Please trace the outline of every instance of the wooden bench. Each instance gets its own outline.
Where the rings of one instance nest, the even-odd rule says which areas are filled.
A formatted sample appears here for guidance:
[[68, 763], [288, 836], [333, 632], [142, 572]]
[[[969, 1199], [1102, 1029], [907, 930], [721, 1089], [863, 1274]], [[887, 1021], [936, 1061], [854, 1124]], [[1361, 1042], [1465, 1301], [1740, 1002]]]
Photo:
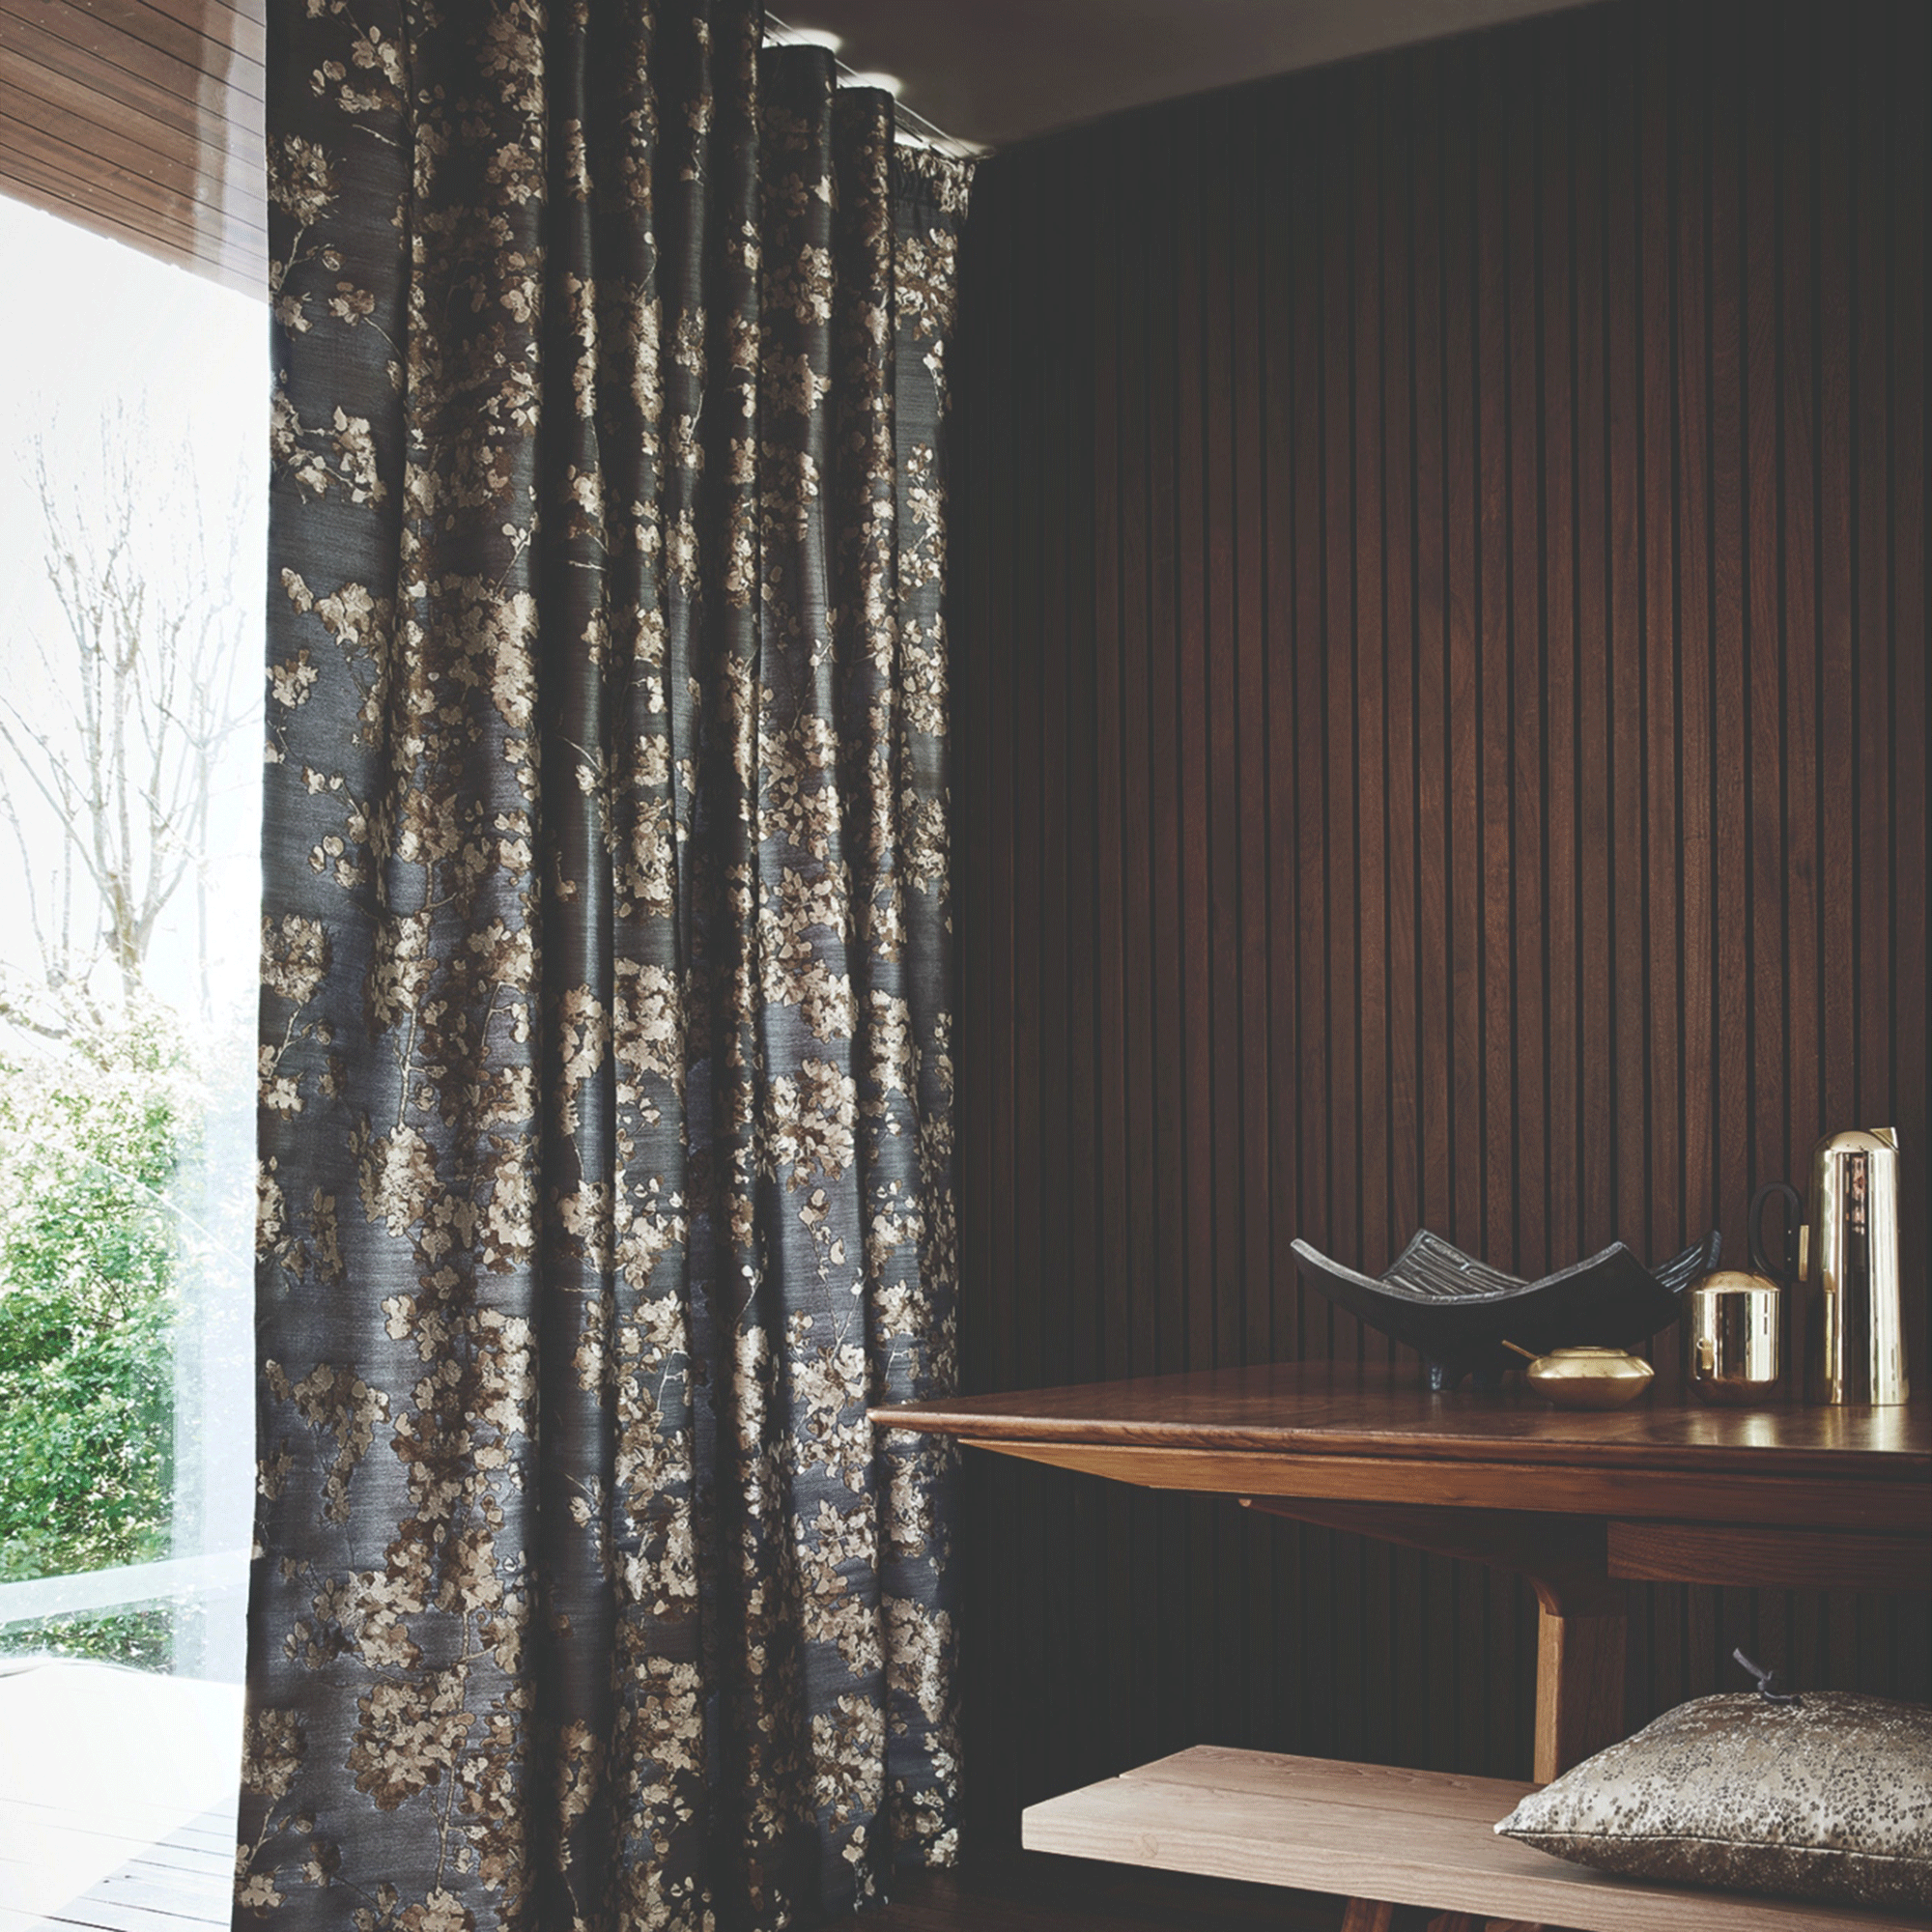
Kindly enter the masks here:
[[1448, 1928], [1525, 1921], [1587, 1932], [1923, 1932], [1923, 1918], [1624, 1880], [1574, 1865], [1495, 1834], [1492, 1826], [1536, 1786], [1509, 1781], [1202, 1746], [1033, 1806], [1023, 1814], [1022, 1838], [1027, 1849], [1354, 1896], [1348, 1928], [1376, 1932], [1389, 1923], [1389, 1906], [1429, 1907]]

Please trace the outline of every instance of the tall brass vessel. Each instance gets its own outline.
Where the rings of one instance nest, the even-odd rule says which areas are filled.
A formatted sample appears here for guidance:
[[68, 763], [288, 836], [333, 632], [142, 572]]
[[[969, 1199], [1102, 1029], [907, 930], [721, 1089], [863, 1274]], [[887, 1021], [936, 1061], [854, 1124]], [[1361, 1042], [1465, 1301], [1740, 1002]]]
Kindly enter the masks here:
[[1899, 1240], [1899, 1159], [1895, 1130], [1889, 1128], [1839, 1132], [1823, 1140], [1814, 1151], [1807, 1217], [1800, 1238], [1799, 1273], [1806, 1294], [1804, 1373], [1805, 1400], [1815, 1405], [1903, 1406], [1909, 1397], [1904, 1333], [1902, 1266]]

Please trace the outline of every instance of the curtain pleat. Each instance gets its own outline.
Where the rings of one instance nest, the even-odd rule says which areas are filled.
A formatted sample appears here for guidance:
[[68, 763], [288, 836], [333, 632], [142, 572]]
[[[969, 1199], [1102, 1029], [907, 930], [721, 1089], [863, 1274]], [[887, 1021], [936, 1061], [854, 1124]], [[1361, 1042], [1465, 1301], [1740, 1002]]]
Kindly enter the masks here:
[[956, 1352], [943, 574], [944, 358], [966, 169], [896, 142], [885, 96], [838, 89], [821, 49], [764, 49], [752, 7], [357, 7], [313, 0], [271, 8], [269, 100], [275, 340], [259, 1213], [260, 1479], [237, 1921], [377, 1931], [805, 1924], [876, 1891], [895, 1861], [951, 1859], [956, 1780], [948, 1455], [923, 1438], [874, 1438], [866, 1406], [947, 1391]]

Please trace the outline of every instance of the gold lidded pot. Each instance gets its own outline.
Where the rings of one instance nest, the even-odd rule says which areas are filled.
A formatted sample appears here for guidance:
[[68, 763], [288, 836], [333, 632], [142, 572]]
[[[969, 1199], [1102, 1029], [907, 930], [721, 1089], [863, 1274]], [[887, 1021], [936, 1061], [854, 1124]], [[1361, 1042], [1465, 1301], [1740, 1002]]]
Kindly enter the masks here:
[[[1803, 1208], [1794, 1190], [1780, 1181], [1760, 1186], [1751, 1203], [1747, 1224], [1753, 1271], [1721, 1268], [1702, 1276], [1687, 1291], [1683, 1325], [1686, 1341], [1686, 1379], [1696, 1397], [1709, 1405], [1738, 1406], [1777, 1401], [1782, 1381], [1781, 1339], [1786, 1306], [1785, 1286], [1795, 1275], [1789, 1260], [1793, 1233], [1802, 1223]], [[1761, 1238], [1761, 1216], [1767, 1201], [1782, 1198], [1788, 1212], [1781, 1264], [1769, 1260]]]
[[1719, 1406], [1748, 1406], [1777, 1400], [1782, 1382], [1780, 1338], [1785, 1297], [1778, 1284], [1762, 1275], [1739, 1270], [1717, 1270], [1700, 1278], [1688, 1292], [1684, 1323], [1687, 1340], [1687, 1378], [1693, 1393], [1702, 1401]]

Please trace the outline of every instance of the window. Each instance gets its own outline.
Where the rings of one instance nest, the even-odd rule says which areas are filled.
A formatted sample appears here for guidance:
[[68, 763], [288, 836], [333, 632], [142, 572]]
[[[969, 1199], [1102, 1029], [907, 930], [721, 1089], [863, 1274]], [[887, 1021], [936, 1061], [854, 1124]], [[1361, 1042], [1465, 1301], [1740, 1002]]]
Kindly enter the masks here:
[[[197, 1811], [216, 1811], [231, 1844], [252, 1468], [252, 1177], [268, 314], [261, 301], [14, 202], [0, 200], [0, 240], [14, 295], [1, 323], [9, 379], [0, 400], [0, 1858], [12, 1782], [58, 1813], [65, 1781], [99, 1818], [120, 1804], [129, 1839], [165, 1837]], [[54, 1911], [126, 1860], [127, 1843], [45, 1830], [28, 1851], [29, 1910]]]

